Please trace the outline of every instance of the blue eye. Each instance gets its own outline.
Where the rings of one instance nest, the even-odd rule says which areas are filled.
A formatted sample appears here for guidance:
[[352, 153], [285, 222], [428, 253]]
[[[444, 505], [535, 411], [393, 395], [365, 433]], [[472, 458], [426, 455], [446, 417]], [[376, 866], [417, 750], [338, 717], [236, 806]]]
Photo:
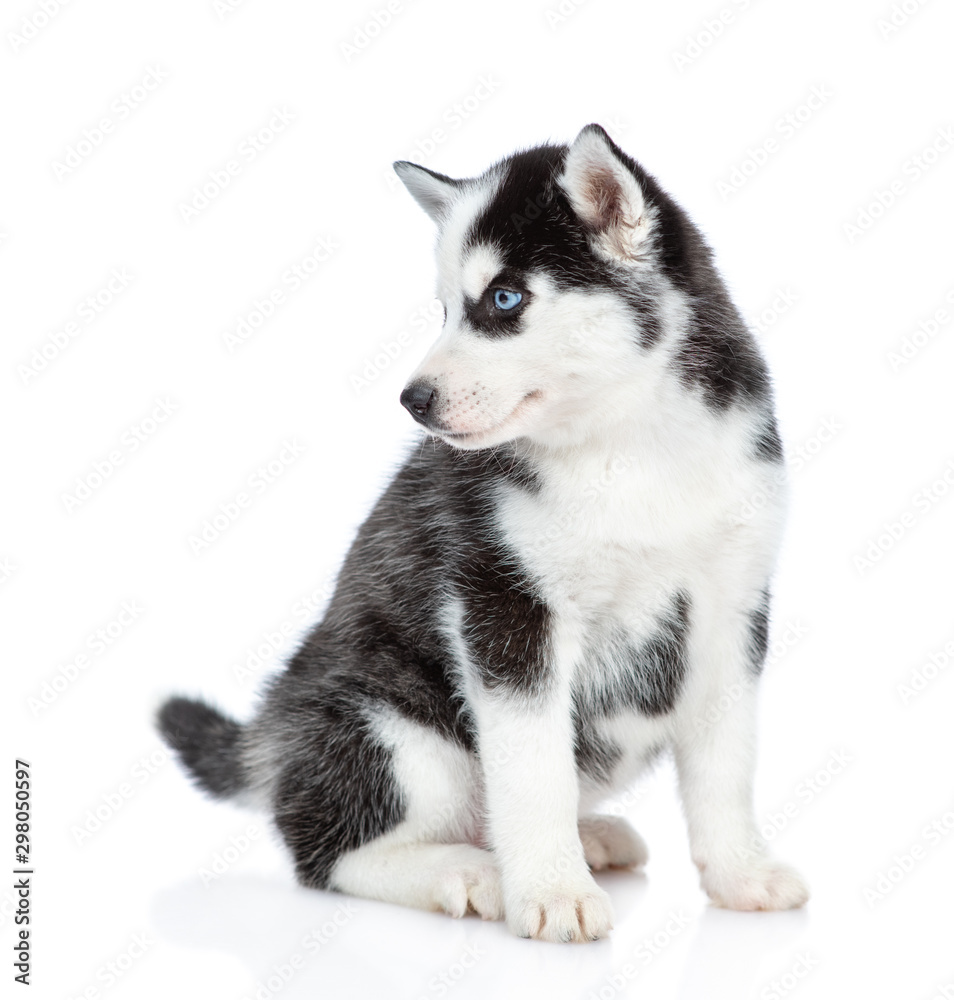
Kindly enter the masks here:
[[517, 306], [522, 300], [522, 293], [503, 289], [497, 289], [494, 294], [494, 303], [497, 308], [503, 310], [510, 310]]

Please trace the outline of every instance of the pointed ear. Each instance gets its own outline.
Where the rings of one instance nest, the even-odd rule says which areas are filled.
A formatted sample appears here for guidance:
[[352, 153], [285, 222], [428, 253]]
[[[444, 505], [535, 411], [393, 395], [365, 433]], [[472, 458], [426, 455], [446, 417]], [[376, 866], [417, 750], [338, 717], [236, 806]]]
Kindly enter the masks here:
[[418, 203], [439, 226], [445, 217], [448, 207], [457, 195], [461, 182], [408, 161], [398, 161], [393, 164], [395, 172]]
[[621, 158], [621, 152], [601, 126], [592, 124], [582, 129], [570, 147], [559, 182], [565, 191], [576, 214], [598, 236], [598, 246], [608, 257], [630, 262], [638, 256], [639, 247], [647, 233], [646, 206], [642, 190], [632, 171]]

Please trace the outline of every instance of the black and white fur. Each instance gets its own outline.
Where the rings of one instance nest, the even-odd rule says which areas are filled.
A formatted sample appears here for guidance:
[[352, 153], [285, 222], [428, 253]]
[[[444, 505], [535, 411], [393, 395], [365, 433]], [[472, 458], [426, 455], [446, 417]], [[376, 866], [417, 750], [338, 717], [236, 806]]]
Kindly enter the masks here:
[[[734, 909], [782, 909], [804, 904], [808, 892], [798, 873], [768, 857], [753, 820], [754, 683], [765, 655], [769, 588], [784, 513], [778, 481], [782, 457], [766, 366], [713, 265], [709, 249], [694, 225], [646, 171], [592, 124], [570, 146], [544, 145], [509, 156], [475, 179], [456, 180], [403, 161], [394, 168], [438, 228], [438, 295], [447, 312], [444, 331], [407, 385], [401, 400], [429, 434], [404, 464], [356, 535], [325, 616], [267, 690], [257, 717], [242, 727], [202, 703], [174, 698], [160, 712], [160, 729], [201, 786], [214, 795], [242, 797], [272, 812], [303, 884], [416, 907], [506, 920], [515, 934], [560, 941], [601, 939], [612, 927], [612, 906], [590, 869], [639, 866], [648, 856], [643, 840], [622, 819], [598, 816], [596, 806], [626, 787], [665, 748], [674, 754], [695, 864], [713, 902]], [[498, 288], [522, 295], [517, 308], [494, 307]], [[728, 712], [709, 712], [729, 689], [743, 696]], [[753, 515], [748, 497], [774, 497]]]

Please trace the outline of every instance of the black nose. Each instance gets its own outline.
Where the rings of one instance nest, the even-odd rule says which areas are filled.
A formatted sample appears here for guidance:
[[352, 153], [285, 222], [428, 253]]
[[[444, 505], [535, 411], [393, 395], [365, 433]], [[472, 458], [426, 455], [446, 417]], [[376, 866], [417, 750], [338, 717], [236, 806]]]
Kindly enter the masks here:
[[437, 396], [436, 390], [426, 382], [415, 382], [408, 385], [401, 394], [400, 402], [419, 423], [426, 424], [428, 419], [428, 414]]

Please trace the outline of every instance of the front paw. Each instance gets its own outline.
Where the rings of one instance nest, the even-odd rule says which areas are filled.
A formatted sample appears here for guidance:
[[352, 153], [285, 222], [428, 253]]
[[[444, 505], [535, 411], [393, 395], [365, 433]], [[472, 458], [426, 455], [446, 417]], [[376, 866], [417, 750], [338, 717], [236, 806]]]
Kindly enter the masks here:
[[592, 879], [546, 887], [508, 899], [505, 906], [507, 922], [512, 932], [519, 936], [554, 942], [587, 942], [606, 937], [612, 926], [613, 912], [609, 897]]
[[743, 867], [734, 866], [700, 865], [701, 885], [715, 904], [729, 909], [746, 911], [763, 910], [784, 910], [802, 906], [809, 899], [809, 890], [804, 880], [796, 870], [785, 864], [768, 858], [761, 858]]

